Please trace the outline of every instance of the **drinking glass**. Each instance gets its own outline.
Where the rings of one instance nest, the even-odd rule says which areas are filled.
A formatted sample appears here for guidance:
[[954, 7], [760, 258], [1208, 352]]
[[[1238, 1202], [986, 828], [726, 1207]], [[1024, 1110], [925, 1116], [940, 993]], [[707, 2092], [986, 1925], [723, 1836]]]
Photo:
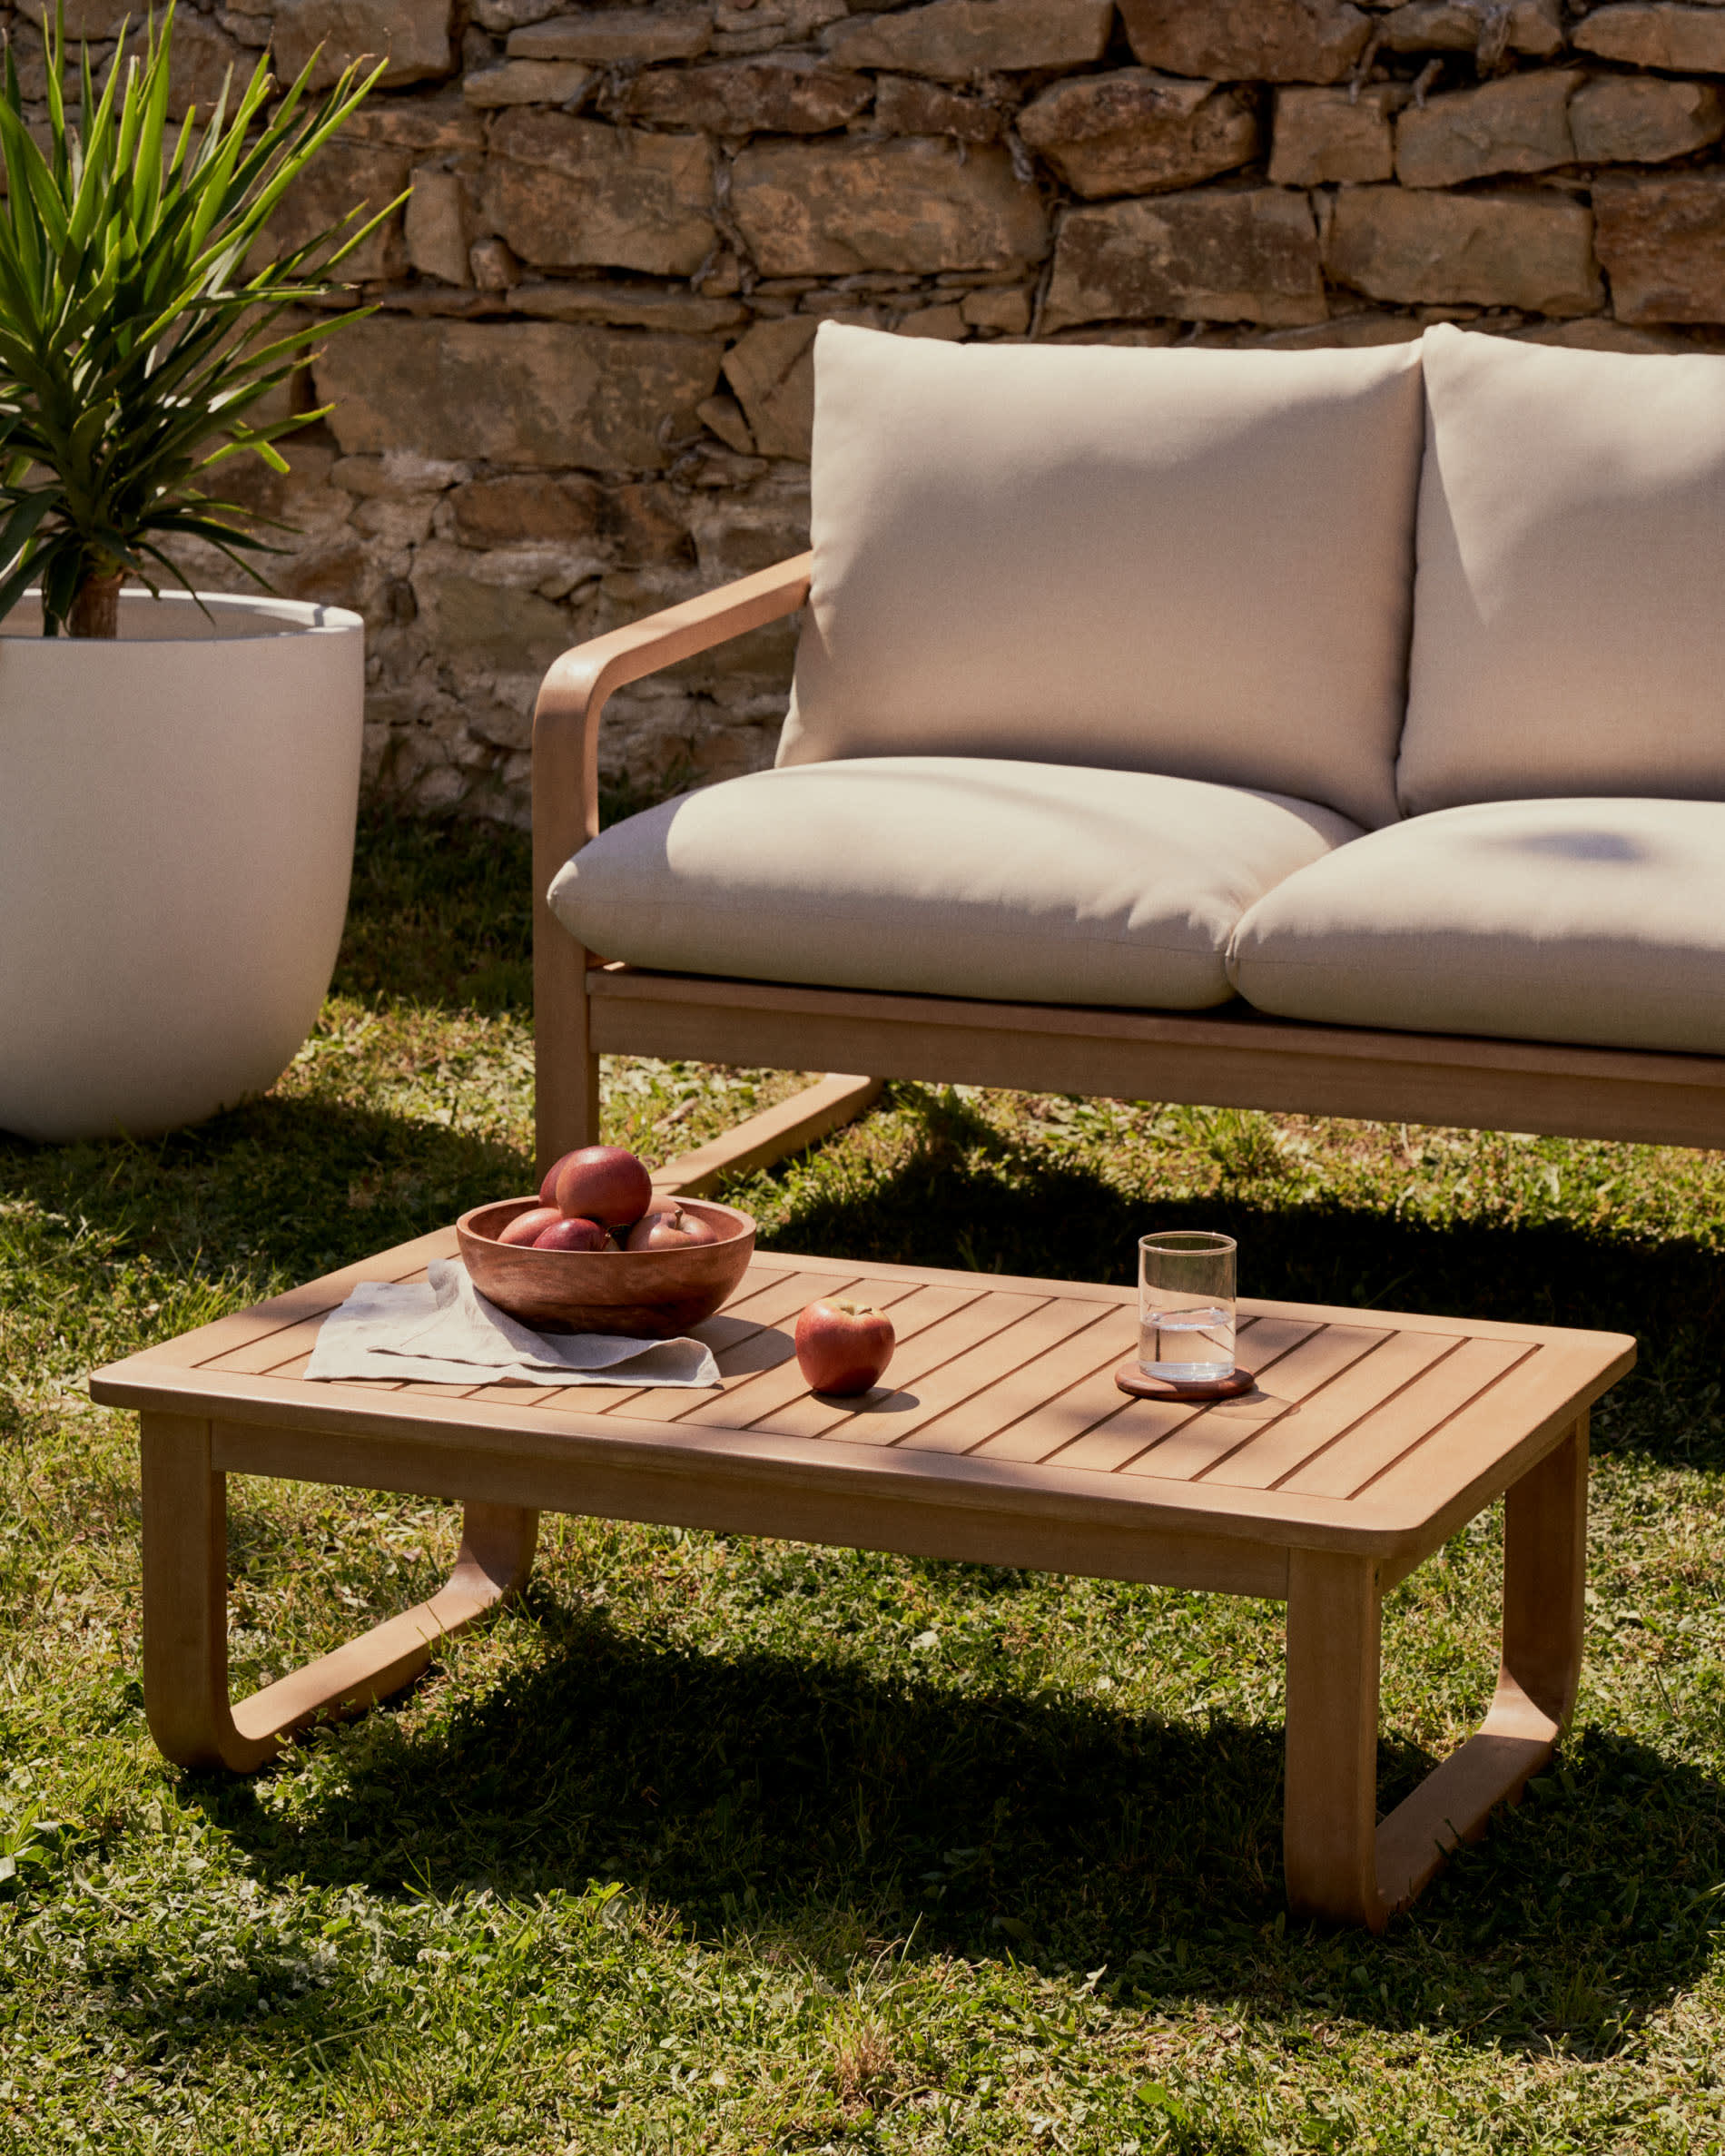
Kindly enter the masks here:
[[1236, 1295], [1236, 1242], [1227, 1236], [1198, 1231], [1176, 1231], [1144, 1236], [1139, 1241], [1139, 1370], [1148, 1377], [1173, 1383], [1210, 1383], [1231, 1378], [1235, 1370]]

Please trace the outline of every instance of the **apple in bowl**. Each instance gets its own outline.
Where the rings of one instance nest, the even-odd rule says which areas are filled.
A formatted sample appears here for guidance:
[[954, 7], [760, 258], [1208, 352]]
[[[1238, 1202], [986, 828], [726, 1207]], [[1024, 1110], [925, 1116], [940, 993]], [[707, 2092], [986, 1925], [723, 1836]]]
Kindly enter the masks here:
[[[560, 1214], [533, 1238], [532, 1247], [540, 1250], [575, 1252], [600, 1252], [616, 1246], [607, 1229], [594, 1220]], [[498, 1241], [507, 1241], [507, 1232]]]
[[716, 1241], [718, 1233], [709, 1222], [678, 1204], [670, 1207], [650, 1211], [635, 1223], [623, 1246], [629, 1252], [685, 1248]]
[[540, 1236], [562, 1220], [564, 1216], [556, 1206], [541, 1204], [517, 1215], [499, 1233], [498, 1240], [508, 1246], [533, 1246]]
[[626, 1227], [647, 1214], [653, 1196], [651, 1176], [646, 1166], [626, 1147], [593, 1146], [569, 1151], [554, 1163], [542, 1181], [539, 1202], [546, 1206], [555, 1205], [563, 1215], [592, 1220], [608, 1228]]
[[481, 1295], [525, 1324], [545, 1331], [619, 1334], [644, 1339], [678, 1336], [714, 1314], [736, 1292], [754, 1250], [755, 1222], [740, 1210], [703, 1199], [661, 1200], [656, 1215], [681, 1214], [705, 1236], [685, 1233], [670, 1246], [621, 1247], [605, 1224], [586, 1216], [578, 1230], [574, 1216], [564, 1221], [564, 1230], [587, 1247], [546, 1247], [537, 1236], [528, 1245], [505, 1240], [514, 1221], [540, 1208], [537, 1194], [474, 1207], [457, 1222], [457, 1240], [470, 1277]]

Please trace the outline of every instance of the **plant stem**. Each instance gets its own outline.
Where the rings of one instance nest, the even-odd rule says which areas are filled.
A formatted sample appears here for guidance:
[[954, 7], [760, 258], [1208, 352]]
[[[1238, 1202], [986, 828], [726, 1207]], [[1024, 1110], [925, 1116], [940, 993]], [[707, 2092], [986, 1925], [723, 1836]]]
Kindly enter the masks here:
[[115, 639], [118, 633], [118, 603], [123, 579], [121, 573], [104, 576], [88, 576], [79, 586], [66, 621], [66, 632], [71, 638]]

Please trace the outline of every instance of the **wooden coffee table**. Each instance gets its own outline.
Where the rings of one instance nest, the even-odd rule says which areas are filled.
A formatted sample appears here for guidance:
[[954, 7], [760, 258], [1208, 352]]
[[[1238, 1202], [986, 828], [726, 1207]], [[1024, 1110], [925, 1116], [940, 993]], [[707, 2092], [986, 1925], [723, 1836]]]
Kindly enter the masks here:
[[[301, 1376], [320, 1320], [360, 1278], [409, 1280], [456, 1247], [443, 1230], [113, 1365], [91, 1379], [95, 1400], [142, 1413], [144, 1687], [149, 1726], [163, 1752], [183, 1766], [255, 1769], [308, 1719], [363, 1708], [421, 1671], [439, 1640], [525, 1583], [542, 1509], [1284, 1599], [1286, 1603], [1286, 1895], [1294, 1911], [1379, 1928], [1547, 1759], [1573, 1702], [1581, 1659], [1589, 1407], [1635, 1360], [1626, 1335], [1248, 1301], [1241, 1304], [1240, 1360], [1259, 1373], [1255, 1393], [1200, 1408], [1125, 1400], [1110, 1373], [1137, 1346], [1133, 1293], [1099, 1285], [763, 1255], [707, 1334], [724, 1376], [723, 1391], [308, 1383]], [[233, 1707], [228, 1698], [225, 1478], [229, 1472], [428, 1495], [466, 1504], [461, 1553], [440, 1594]], [[1382, 1596], [1460, 1526], [1507, 1491], [1502, 1669], [1484, 1725], [1380, 1824], [1375, 1802]], [[889, 1387], [850, 1404], [808, 1393], [793, 1358], [787, 1324], [809, 1298], [849, 1289], [890, 1306], [900, 1338]]]

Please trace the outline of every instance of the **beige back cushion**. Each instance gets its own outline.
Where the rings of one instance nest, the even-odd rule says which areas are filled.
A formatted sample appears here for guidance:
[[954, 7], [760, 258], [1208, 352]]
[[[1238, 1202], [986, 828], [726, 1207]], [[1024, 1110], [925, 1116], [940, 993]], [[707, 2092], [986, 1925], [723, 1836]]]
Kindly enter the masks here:
[[1725, 358], [1615, 354], [1522, 344], [1444, 326], [1424, 337], [1428, 424], [1419, 510], [1419, 550], [1409, 707], [1398, 772], [1399, 797], [1409, 814], [1484, 800], [1612, 794], [1725, 800]]
[[1417, 346], [1290, 352], [1011, 345], [955, 346], [826, 323], [817, 335], [813, 488], [813, 578], [780, 763], [903, 753], [972, 754], [1152, 772], [1265, 789], [1324, 804], [1372, 827], [1395, 820], [1393, 767], [1405, 705], [1414, 520], [1424, 422]]

